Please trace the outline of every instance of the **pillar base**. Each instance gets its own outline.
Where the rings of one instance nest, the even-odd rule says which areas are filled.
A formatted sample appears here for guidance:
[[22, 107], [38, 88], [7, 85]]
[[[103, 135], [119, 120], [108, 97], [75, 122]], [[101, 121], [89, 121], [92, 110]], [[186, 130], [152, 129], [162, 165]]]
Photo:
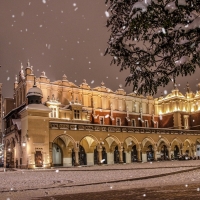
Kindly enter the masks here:
[[74, 166], [80, 166], [80, 164], [79, 163], [75, 163]]
[[100, 166], [104, 164], [100, 162], [98, 162], [98, 166], [99, 164]]
[[123, 161], [119, 161], [119, 164], [124, 164], [124, 162]]

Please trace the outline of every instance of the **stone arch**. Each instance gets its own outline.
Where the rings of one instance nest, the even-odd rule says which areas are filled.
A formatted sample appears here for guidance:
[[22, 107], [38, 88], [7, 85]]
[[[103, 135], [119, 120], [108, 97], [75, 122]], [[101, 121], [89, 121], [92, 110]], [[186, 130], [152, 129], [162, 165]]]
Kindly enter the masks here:
[[103, 141], [103, 145], [102, 145], [105, 150], [107, 157], [107, 164], [113, 164], [118, 162], [119, 160], [119, 148], [121, 148], [123, 143], [115, 136], [114, 135], [110, 135], [106, 137]]
[[175, 145], [173, 144], [175, 143], [179, 145], [180, 146], [181, 146], [183, 142], [182, 143], [181, 139], [176, 137], [176, 138], [173, 139], [171, 143], [171, 146]]
[[100, 142], [99, 141], [96, 137], [90, 134], [85, 136], [80, 140], [80, 146], [81, 144], [87, 153], [92, 152], [94, 151], [94, 147], [95, 149], [97, 145], [98, 146]]
[[139, 143], [137, 139], [133, 136], [127, 136], [129, 137], [125, 138], [124, 142], [124, 146], [125, 150], [129, 150], [130, 148], [128, 147], [132, 147], [135, 143], [136, 147], [138, 147]]
[[15, 167], [14, 164], [15, 148], [15, 141], [13, 137], [10, 137], [12, 138], [6, 140], [6, 145], [4, 150], [5, 152], [5, 159], [4, 157], [5, 161], [4, 162], [6, 163], [6, 167], [13, 167], [11, 168]]
[[110, 135], [104, 139], [103, 142], [104, 144], [102, 145], [106, 148], [106, 152], [108, 152], [114, 150], [112, 147], [115, 145], [116, 146], [118, 146], [122, 144], [119, 139], [115, 136], [114, 135]]
[[60, 135], [59, 135], [53, 139], [53, 143], [57, 141], [55, 140], [58, 140], [60, 138], [62, 140], [66, 147], [67, 147], [70, 141], [73, 145], [77, 142], [73, 139], [74, 138], [67, 134], [62, 134]]
[[71, 166], [72, 164], [72, 152], [76, 142], [70, 135], [64, 134], [62, 134], [57, 136], [53, 139], [52, 146], [52, 159], [54, 166]]
[[139, 160], [138, 155], [138, 149], [140, 149], [139, 147], [139, 143], [137, 139], [133, 136], [128, 136], [124, 141], [124, 149], [125, 153], [124, 151], [126, 158], [126, 163], [130, 163], [135, 162]]
[[143, 139], [141, 144], [142, 144], [143, 151], [144, 149], [146, 152], [146, 148], [147, 148], [149, 144], [154, 145], [155, 145], [155, 141], [150, 137], [147, 137]]
[[171, 143], [171, 149], [172, 159], [178, 160], [180, 155], [181, 155], [182, 143], [183, 143], [180, 138], [177, 138], [177, 137], [173, 139]]
[[98, 164], [99, 160], [98, 158], [98, 154], [97, 147], [98, 147], [100, 143], [98, 139], [93, 135], [91, 134], [87, 134], [89, 135], [85, 135], [80, 141], [80, 146], [82, 149], [80, 153], [79, 151], [80, 160], [79, 158], [80, 164], [82, 163], [84, 164], [91, 165]]
[[190, 145], [191, 146], [195, 144], [195, 142], [188, 138], [182, 143], [188, 142]]
[[157, 150], [159, 153], [157, 157], [157, 158], [162, 160], [166, 160], [170, 159], [171, 154], [170, 143], [166, 137], [161, 137], [157, 143]]
[[156, 143], [155, 142], [151, 137], [147, 137], [143, 139], [141, 145], [142, 143], [141, 147], [142, 145], [142, 161], [145, 162], [149, 161], [154, 160], [154, 147]]
[[200, 138], [197, 138], [196, 140], [196, 144], [199, 144], [200, 146]]
[[162, 138], [161, 137], [157, 143], [157, 147], [159, 147], [162, 143], [166, 143], [164, 144], [168, 147], [170, 147], [170, 143], [167, 138], [163, 137]]
[[183, 145], [182, 154], [184, 154], [190, 156], [194, 156], [192, 155], [194, 143], [191, 139], [188, 138], [184, 140]]

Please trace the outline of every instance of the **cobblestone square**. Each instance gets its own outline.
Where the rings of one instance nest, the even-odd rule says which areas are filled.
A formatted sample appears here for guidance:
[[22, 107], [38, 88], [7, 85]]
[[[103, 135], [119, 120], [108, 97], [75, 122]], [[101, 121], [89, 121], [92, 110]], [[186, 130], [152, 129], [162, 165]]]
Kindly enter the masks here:
[[6, 173], [2, 167], [1, 169], [0, 176], [1, 184], [0, 189], [1, 197], [0, 199], [10, 200], [33, 199], [52, 199], [56, 200], [63, 199], [126, 199], [124, 198], [133, 199], [189, 199], [191, 198], [196, 199], [200, 198], [200, 161], [196, 160], [194, 161], [176, 161], [154, 162], [141, 163], [109, 165], [85, 167], [77, 167], [34, 170], [23, 170], [19, 169], [11, 171], [7, 169]]

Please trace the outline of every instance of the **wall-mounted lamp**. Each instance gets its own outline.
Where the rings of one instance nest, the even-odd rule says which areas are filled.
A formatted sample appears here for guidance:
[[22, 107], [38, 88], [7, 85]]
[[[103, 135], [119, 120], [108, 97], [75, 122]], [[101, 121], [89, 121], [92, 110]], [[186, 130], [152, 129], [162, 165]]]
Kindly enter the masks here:
[[22, 142], [22, 146], [25, 147], [26, 146], [26, 142]]

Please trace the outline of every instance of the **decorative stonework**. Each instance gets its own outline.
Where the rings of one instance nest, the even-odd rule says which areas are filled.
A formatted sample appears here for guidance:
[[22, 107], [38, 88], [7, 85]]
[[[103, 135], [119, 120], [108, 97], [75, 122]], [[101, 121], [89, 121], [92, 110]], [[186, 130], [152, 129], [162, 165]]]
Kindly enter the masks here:
[[101, 126], [93, 124], [94, 125], [83, 124], [79, 125], [81, 124], [64, 123], [50, 122], [50, 126], [49, 124], [50, 129], [55, 129], [74, 130], [80, 130], [93, 131], [112, 132], [119, 132], [138, 133], [157, 134], [164, 135], [168, 134], [179, 135], [200, 135], [200, 131], [188, 130], [183, 129], [181, 130], [166, 129], [164, 130], [156, 128], [133, 127], [113, 126]]
[[69, 125], [67, 124], [59, 124], [59, 128], [62, 129], [70, 130], [69, 129]]

